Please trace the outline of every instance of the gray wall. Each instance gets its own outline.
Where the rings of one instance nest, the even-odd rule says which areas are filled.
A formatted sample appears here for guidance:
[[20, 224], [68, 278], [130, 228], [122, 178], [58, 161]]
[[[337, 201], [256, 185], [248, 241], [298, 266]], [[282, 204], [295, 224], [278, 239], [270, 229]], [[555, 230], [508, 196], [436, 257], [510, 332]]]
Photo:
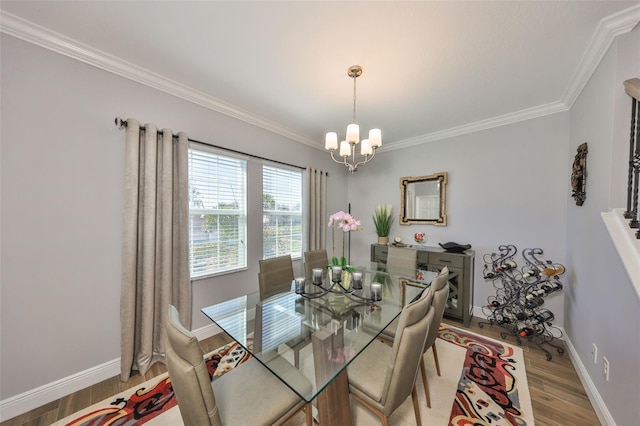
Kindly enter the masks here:
[[[191, 138], [303, 166], [311, 165], [330, 172], [331, 210], [342, 208], [347, 201], [346, 172], [324, 153], [239, 121], [6, 35], [2, 35], [1, 224], [1, 331], [0, 398], [5, 399], [113, 360], [120, 356], [120, 327], [119, 312], [123, 190], [124, 132], [116, 128], [113, 121], [116, 116], [129, 117], [188, 133]], [[251, 215], [249, 219], [249, 269], [244, 272], [194, 282], [194, 328], [210, 324], [199, 310], [203, 306], [257, 289], [257, 262], [261, 255], [261, 240], [251, 242], [252, 235], [261, 236], [261, 215]], [[249, 188], [260, 191], [261, 182], [255, 180], [258, 163], [251, 162]]]
[[[640, 417], [640, 405], [638, 401], [640, 388], [640, 301], [605, 228], [600, 213], [615, 208], [626, 207], [626, 183], [628, 167], [629, 128], [631, 98], [623, 92], [622, 82], [627, 79], [640, 76], [640, 27], [633, 32], [620, 36], [604, 58], [571, 110], [570, 154], [574, 156], [579, 143], [588, 142], [587, 172], [587, 199], [581, 208], [570, 202], [567, 211], [567, 268], [569, 272], [565, 294], [565, 328], [589, 375], [617, 424], [622, 425], [637, 424]], [[602, 355], [610, 361], [610, 378], [607, 383], [602, 374]], [[594, 343], [599, 347], [598, 364], [592, 361], [591, 350]]]
[[[367, 245], [376, 241], [371, 216], [376, 205], [380, 203], [392, 203], [397, 218], [400, 211], [400, 177], [428, 175], [438, 172], [448, 172], [447, 195], [447, 226], [415, 225], [394, 225], [390, 236], [399, 236], [405, 241], [413, 243], [413, 233], [420, 231], [427, 235], [427, 245], [433, 246], [450, 241], [471, 244], [476, 253], [474, 306], [486, 305], [488, 296], [495, 293], [493, 284], [484, 281], [482, 274], [483, 256], [497, 251], [501, 244], [513, 244], [520, 249], [538, 247], [544, 249], [545, 257], [561, 263], [565, 261], [565, 223], [567, 199], [569, 195], [570, 160], [568, 155], [569, 113], [562, 113], [524, 122], [381, 154], [349, 181], [349, 197], [357, 217], [362, 218], [365, 229], [355, 234], [352, 240], [352, 256], [366, 256]], [[546, 305], [555, 312], [558, 323], [562, 324], [562, 293], [557, 293], [547, 298]]]

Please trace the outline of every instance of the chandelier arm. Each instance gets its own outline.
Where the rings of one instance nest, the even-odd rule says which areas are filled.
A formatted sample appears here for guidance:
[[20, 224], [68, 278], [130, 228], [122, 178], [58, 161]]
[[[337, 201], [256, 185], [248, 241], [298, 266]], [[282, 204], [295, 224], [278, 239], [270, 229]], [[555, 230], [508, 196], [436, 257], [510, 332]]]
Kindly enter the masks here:
[[349, 165], [346, 160], [346, 158], [345, 156], [343, 160], [339, 160], [335, 158], [334, 154], [335, 150], [331, 150], [330, 153], [331, 157], [333, 161], [339, 164], [344, 164], [342, 165], [348, 166]]
[[372, 160], [375, 155], [376, 151], [376, 148], [373, 148], [372, 154], [364, 156], [364, 160], [361, 161], [356, 163], [353, 165], [354, 170], [359, 166], [367, 163]]

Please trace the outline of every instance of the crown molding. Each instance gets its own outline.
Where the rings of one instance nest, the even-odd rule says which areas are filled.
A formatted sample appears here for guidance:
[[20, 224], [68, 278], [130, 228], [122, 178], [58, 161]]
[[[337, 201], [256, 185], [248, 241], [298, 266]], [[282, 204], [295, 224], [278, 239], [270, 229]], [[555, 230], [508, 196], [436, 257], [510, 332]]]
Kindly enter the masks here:
[[551, 103], [526, 109], [512, 113], [455, 127], [387, 144], [378, 150], [384, 152], [400, 149], [463, 135], [532, 119], [569, 110], [564, 103], [558, 101]]
[[562, 102], [570, 109], [586, 85], [594, 72], [616, 37], [632, 30], [640, 21], [640, 4], [639, 4], [603, 19], [599, 23], [593, 36], [586, 50], [576, 71], [570, 80], [567, 88], [562, 98]]
[[277, 123], [194, 89], [149, 70], [87, 45], [9, 13], [0, 10], [0, 32], [4, 33], [74, 59], [185, 100], [195, 104], [234, 118], [309, 146], [317, 147], [317, 142], [294, 132]]
[[[280, 124], [257, 115], [153, 72], [72, 39], [9, 13], [0, 10], [0, 32], [4, 33], [123, 77], [239, 120], [317, 149], [324, 150], [322, 143], [296, 133]], [[640, 4], [601, 20], [576, 71], [573, 75], [560, 101], [550, 103], [452, 128], [386, 144], [380, 148], [380, 152], [385, 152], [449, 138], [566, 111], [570, 109], [613, 42], [616, 36], [632, 30], [640, 21]]]

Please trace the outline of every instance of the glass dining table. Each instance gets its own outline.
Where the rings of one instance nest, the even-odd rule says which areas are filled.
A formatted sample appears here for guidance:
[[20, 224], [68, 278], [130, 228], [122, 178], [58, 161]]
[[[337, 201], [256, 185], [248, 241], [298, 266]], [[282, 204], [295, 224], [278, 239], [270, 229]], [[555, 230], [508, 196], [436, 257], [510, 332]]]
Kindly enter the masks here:
[[[383, 265], [367, 261], [352, 262], [351, 266], [362, 275], [362, 289], [354, 290], [346, 281], [340, 289], [326, 275], [321, 286], [313, 285], [311, 277], [305, 277], [304, 294], [295, 293], [295, 279], [290, 290], [264, 299], [258, 291], [203, 308], [202, 312], [306, 402], [316, 401], [319, 425], [351, 425], [351, 414], [346, 368], [400, 313], [404, 305], [420, 295], [438, 273], [398, 268], [390, 270]], [[381, 283], [381, 300], [371, 301], [371, 283]], [[332, 290], [321, 295], [318, 291], [321, 287]]]

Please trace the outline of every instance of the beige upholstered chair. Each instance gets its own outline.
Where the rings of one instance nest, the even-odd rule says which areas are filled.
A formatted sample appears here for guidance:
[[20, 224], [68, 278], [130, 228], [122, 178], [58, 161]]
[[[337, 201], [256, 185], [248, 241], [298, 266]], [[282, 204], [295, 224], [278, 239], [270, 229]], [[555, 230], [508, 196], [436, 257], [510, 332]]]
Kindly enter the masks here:
[[[449, 294], [449, 287], [448, 282], [449, 271], [446, 265], [432, 282], [430, 287], [433, 293], [432, 307], [434, 308], [434, 316], [433, 323], [429, 330], [426, 341], [424, 352], [426, 353], [430, 347], [432, 348], [437, 374], [441, 375], [436, 348], [436, 339], [438, 334], [440, 323], [441, 323]], [[427, 380], [424, 356], [421, 361], [421, 371], [426, 398], [428, 407], [430, 408], [430, 397]]]
[[[433, 351], [437, 374], [441, 375], [435, 343], [446, 305], [449, 293], [449, 288], [448, 281], [449, 271], [447, 267], [444, 267], [432, 282], [429, 288], [433, 295], [432, 305], [434, 308], [434, 315], [433, 322], [426, 340], [424, 353], [426, 353], [431, 347]], [[394, 342], [397, 329], [398, 320], [396, 319], [386, 328], [381, 333], [379, 337], [383, 340], [389, 342]], [[427, 403], [427, 405], [430, 409], [430, 397], [427, 380], [425, 363], [423, 358], [420, 366]]]
[[388, 249], [387, 262], [387, 266], [390, 271], [394, 269], [409, 270], [417, 270], [417, 250], [413, 249], [393, 246], [389, 246]]
[[166, 351], [167, 367], [185, 426], [258, 425], [284, 424], [301, 410], [306, 410], [306, 421], [308, 426], [312, 426], [311, 405], [307, 404], [281, 382], [254, 358], [248, 360], [238, 367], [211, 382], [199, 343], [194, 335], [181, 324], [177, 309], [170, 304], [167, 325]]
[[[258, 275], [259, 281], [260, 299], [262, 301], [277, 294], [285, 293], [291, 290], [292, 281], [294, 277], [291, 255], [287, 255], [274, 258], [259, 260], [260, 271]], [[305, 328], [307, 335], [298, 337], [286, 343], [294, 352], [294, 366], [299, 367], [299, 353], [309, 341], [309, 337], [308, 330]], [[256, 321], [256, 334], [261, 334], [261, 325]]]
[[304, 264], [305, 276], [309, 281], [312, 276], [312, 269], [317, 268], [323, 268], [323, 277], [327, 274], [327, 267], [329, 263], [326, 249], [319, 249], [321, 250], [308, 251], [304, 253]]
[[424, 346], [430, 325], [433, 321], [434, 310], [431, 306], [432, 292], [426, 289], [419, 299], [405, 306], [401, 312], [398, 325], [397, 336], [392, 347], [378, 341], [373, 341], [348, 367], [348, 373], [350, 394], [353, 398], [378, 415], [383, 425], [388, 425], [388, 418], [406, 399], [410, 394], [412, 397], [417, 424], [421, 425], [418, 400], [415, 386], [418, 371], [424, 350]]
[[291, 286], [294, 276], [291, 256], [289, 255], [273, 258], [260, 260], [259, 263], [260, 270], [258, 275], [260, 295], [261, 301], [276, 294], [282, 293], [291, 290]]

